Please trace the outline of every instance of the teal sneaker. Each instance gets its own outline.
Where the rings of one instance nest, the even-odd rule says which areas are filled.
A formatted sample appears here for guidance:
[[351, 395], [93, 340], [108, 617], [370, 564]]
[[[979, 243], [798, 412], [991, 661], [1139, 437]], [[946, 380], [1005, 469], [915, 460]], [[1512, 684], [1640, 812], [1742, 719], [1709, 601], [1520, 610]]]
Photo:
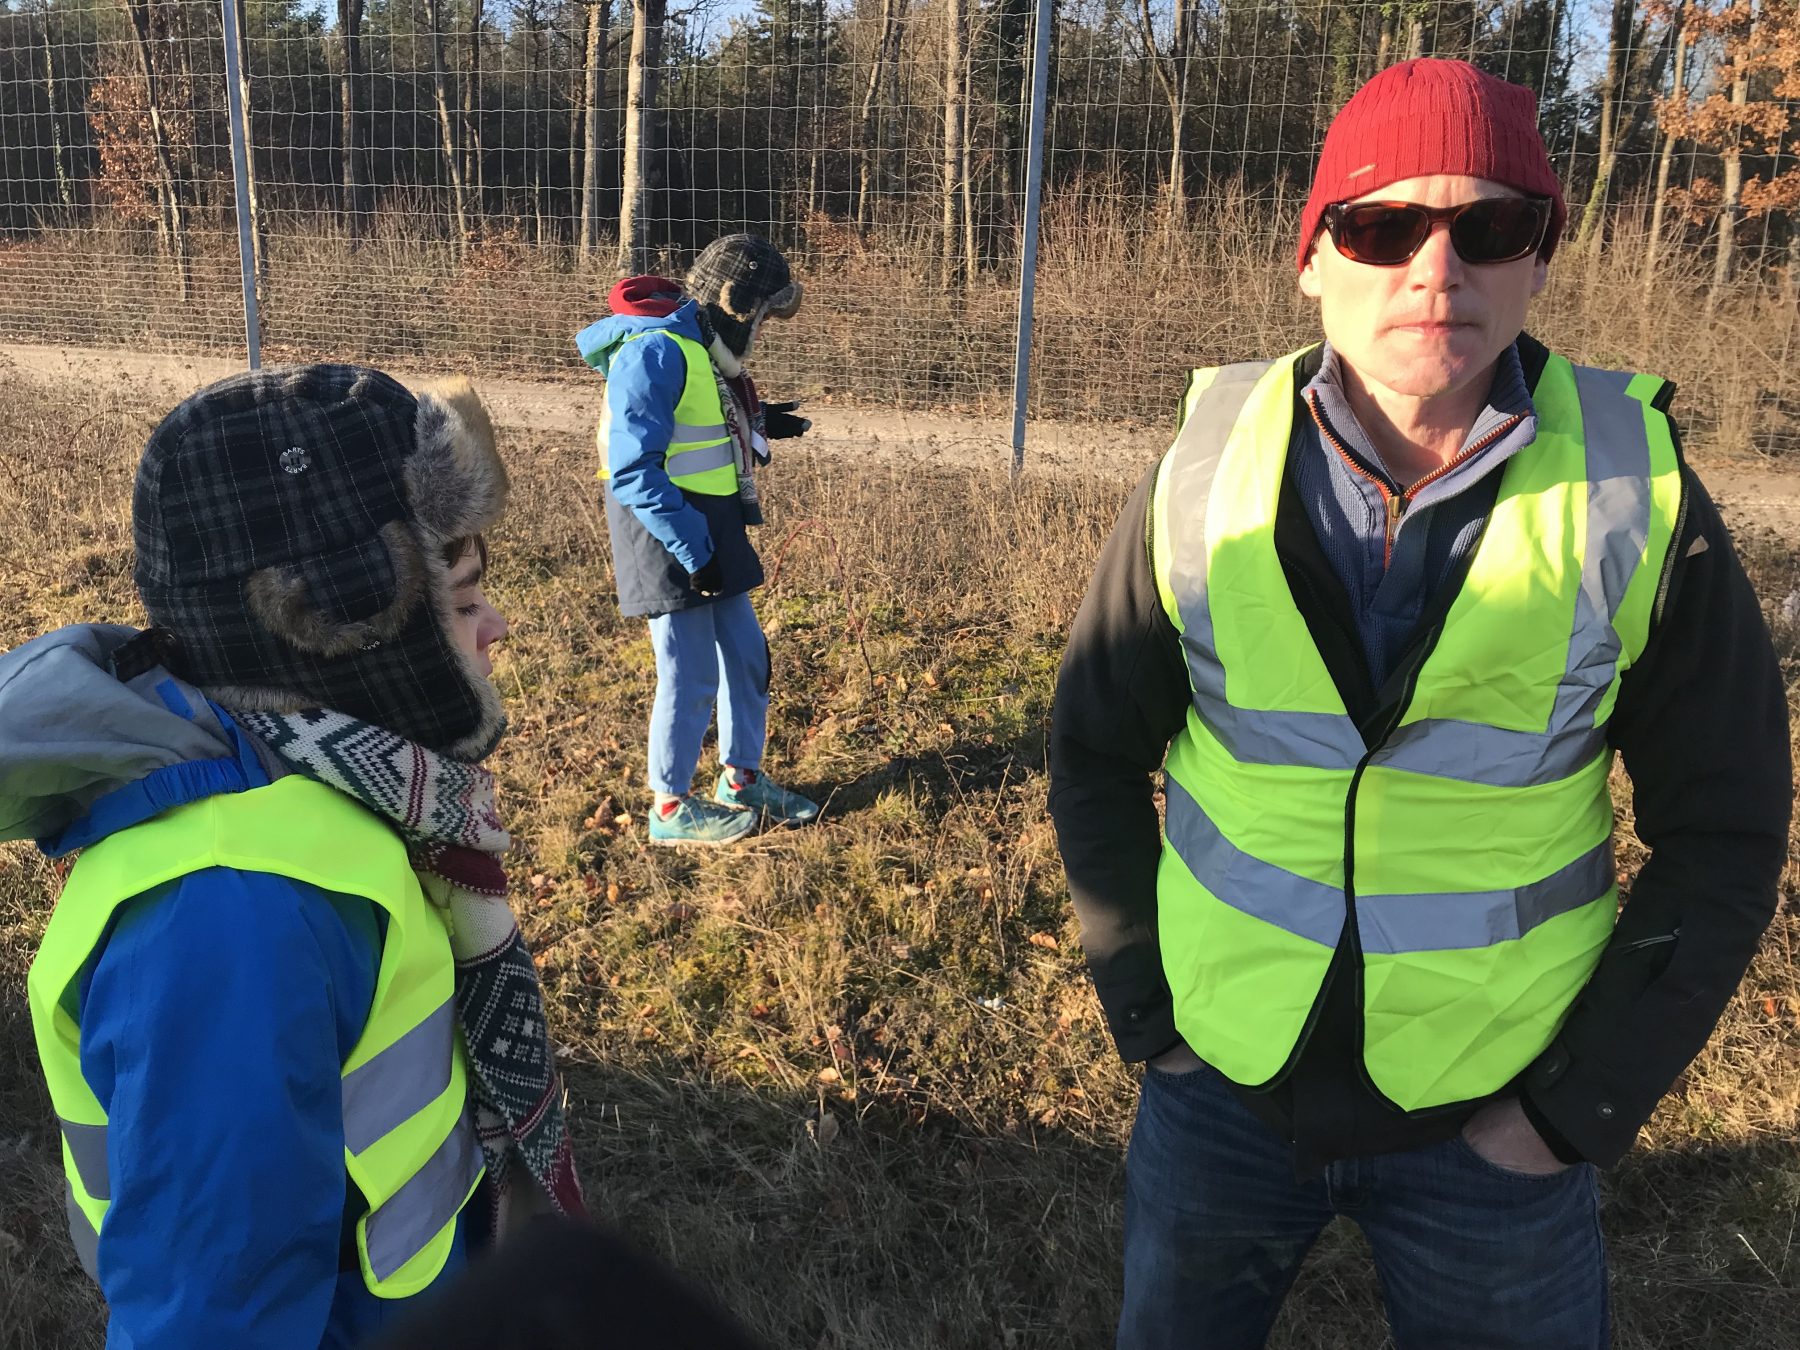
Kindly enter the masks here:
[[666, 815], [654, 805], [648, 813], [648, 832], [651, 843], [667, 846], [716, 846], [739, 841], [756, 827], [758, 820], [756, 812], [708, 801], [692, 795], [681, 798], [674, 811]]
[[715, 802], [729, 806], [746, 809], [753, 815], [759, 815], [773, 823], [784, 824], [804, 824], [817, 820], [821, 808], [809, 799], [778, 786], [759, 772], [750, 771], [746, 784], [735, 788], [731, 781], [731, 770], [721, 771], [714, 795]]

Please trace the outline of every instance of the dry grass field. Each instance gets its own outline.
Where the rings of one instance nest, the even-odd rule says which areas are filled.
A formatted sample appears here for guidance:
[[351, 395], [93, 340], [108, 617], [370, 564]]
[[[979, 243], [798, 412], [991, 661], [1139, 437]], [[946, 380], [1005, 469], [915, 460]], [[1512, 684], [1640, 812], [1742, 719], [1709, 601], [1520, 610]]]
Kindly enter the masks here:
[[[1032, 415], [1048, 419], [1089, 419], [1102, 426], [1168, 423], [1192, 367], [1296, 348], [1315, 339], [1316, 309], [1293, 284], [1298, 198], [1248, 194], [1236, 181], [1216, 182], [1178, 228], [1101, 177], [1064, 187], [1045, 200], [1032, 367]], [[459, 254], [400, 200], [377, 215], [374, 236], [354, 249], [333, 218], [283, 214], [271, 249], [262, 326], [269, 361], [347, 354], [385, 367], [538, 375], [579, 371], [572, 335], [601, 314], [613, 273], [580, 266], [571, 251], [500, 233]], [[1533, 331], [1561, 352], [1602, 365], [1634, 365], [1678, 382], [1685, 431], [1741, 452], [1800, 454], [1800, 275], [1752, 269], [1709, 300], [1710, 253], [1669, 244], [1650, 262], [1644, 202], [1621, 202], [1604, 253], [1590, 258], [1566, 243], [1533, 310]], [[783, 241], [808, 289], [802, 317], [757, 357], [758, 380], [769, 390], [858, 407], [990, 416], [1010, 413], [1019, 280], [1013, 264], [982, 271], [949, 293], [939, 277], [935, 228], [879, 227], [860, 233], [832, 217], [813, 216]], [[0, 244], [0, 342], [67, 343], [238, 356], [243, 347], [235, 237], [215, 219], [195, 236], [195, 292], [185, 301], [152, 233], [98, 217], [93, 228], [48, 229]]]
[[[654, 855], [645, 845], [642, 746], [654, 670], [643, 624], [618, 618], [588, 450], [578, 437], [510, 436], [516, 505], [494, 542], [491, 592], [515, 624], [497, 673], [515, 722], [495, 761], [515, 836], [514, 899], [542, 962], [594, 1207], [717, 1288], [777, 1345], [810, 1350], [1011, 1350], [1107, 1346], [1117, 1298], [1122, 1165], [1135, 1082], [1113, 1055], [1084, 975], [1044, 800], [1046, 719], [1060, 647], [1098, 547], [1131, 484], [1126, 475], [1003, 474], [788, 452], [763, 481], [772, 516], [759, 539], [773, 576], [758, 602], [776, 655], [770, 767], [830, 803], [824, 824], [719, 855]], [[1785, 908], [1718, 1034], [1605, 1185], [1621, 1348], [1800, 1346], [1800, 868], [1789, 865]], [[0, 399], [0, 650], [67, 621], [138, 618], [130, 586], [129, 491], [133, 460], [162, 407], [95, 388], [58, 390], [12, 379]], [[58, 882], [35, 852], [0, 849], [0, 1350], [82, 1350], [100, 1343], [101, 1310], [67, 1246], [53, 1130], [24, 1019], [23, 978]], [[1272, 1343], [1287, 1350], [1373, 1350], [1384, 1343], [1377, 1288], [1355, 1232], [1338, 1225], [1315, 1250]], [[1737, 516], [1741, 544], [1775, 628], [1793, 691], [1800, 683], [1799, 544]]]

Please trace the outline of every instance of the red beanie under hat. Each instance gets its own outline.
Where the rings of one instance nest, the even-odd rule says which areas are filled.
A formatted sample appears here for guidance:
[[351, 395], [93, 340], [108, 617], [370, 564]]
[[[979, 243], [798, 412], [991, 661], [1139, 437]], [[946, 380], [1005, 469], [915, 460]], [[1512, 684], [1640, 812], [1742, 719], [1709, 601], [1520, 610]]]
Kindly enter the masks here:
[[1431, 174], [1456, 174], [1482, 178], [1552, 200], [1552, 217], [1542, 253], [1549, 258], [1567, 220], [1563, 196], [1536, 125], [1537, 102], [1530, 89], [1500, 80], [1461, 60], [1417, 59], [1397, 64], [1378, 73], [1357, 91], [1333, 121], [1327, 133], [1301, 223], [1297, 265], [1303, 270], [1328, 205], [1364, 196], [1394, 182]]

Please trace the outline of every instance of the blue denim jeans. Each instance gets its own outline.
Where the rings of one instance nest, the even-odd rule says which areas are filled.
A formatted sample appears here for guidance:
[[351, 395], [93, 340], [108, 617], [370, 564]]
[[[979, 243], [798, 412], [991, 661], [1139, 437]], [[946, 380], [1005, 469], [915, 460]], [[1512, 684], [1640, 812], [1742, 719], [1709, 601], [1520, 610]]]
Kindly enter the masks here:
[[1516, 1173], [1482, 1159], [1460, 1136], [1423, 1149], [1342, 1160], [1311, 1181], [1296, 1181], [1290, 1147], [1242, 1105], [1216, 1070], [1205, 1067], [1183, 1075], [1147, 1070], [1128, 1153], [1123, 1310], [1117, 1344], [1120, 1350], [1249, 1350], [1261, 1346], [1312, 1242], [1335, 1214], [1352, 1219], [1369, 1238], [1397, 1350], [1604, 1350], [1610, 1341], [1607, 1278], [1594, 1169], [1583, 1163], [1546, 1177]]
[[746, 769], [759, 769], [765, 745], [770, 667], [768, 645], [747, 593], [649, 619], [658, 677], [649, 731], [648, 774], [652, 790], [677, 796], [689, 792], [708, 725], [718, 704], [720, 762]]

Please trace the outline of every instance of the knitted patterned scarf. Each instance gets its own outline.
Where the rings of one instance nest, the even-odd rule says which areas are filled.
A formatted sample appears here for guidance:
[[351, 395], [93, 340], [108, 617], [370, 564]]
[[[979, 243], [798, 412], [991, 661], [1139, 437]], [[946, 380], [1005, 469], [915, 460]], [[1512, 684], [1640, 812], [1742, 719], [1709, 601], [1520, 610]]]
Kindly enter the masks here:
[[499, 819], [493, 774], [476, 765], [452, 760], [369, 723], [327, 710], [291, 714], [237, 713], [236, 720], [293, 770], [349, 795], [393, 825], [407, 843], [411, 860], [429, 897], [450, 911], [458, 1015], [472, 1071], [476, 1123], [488, 1170], [495, 1235], [507, 1233], [510, 1214], [533, 1209], [533, 1198], [519, 1191], [511, 1168], [519, 1162], [556, 1210], [581, 1217], [585, 1211], [563, 1113], [562, 1089], [548, 1038], [539, 976], [506, 898], [507, 882], [501, 859], [511, 842]]

